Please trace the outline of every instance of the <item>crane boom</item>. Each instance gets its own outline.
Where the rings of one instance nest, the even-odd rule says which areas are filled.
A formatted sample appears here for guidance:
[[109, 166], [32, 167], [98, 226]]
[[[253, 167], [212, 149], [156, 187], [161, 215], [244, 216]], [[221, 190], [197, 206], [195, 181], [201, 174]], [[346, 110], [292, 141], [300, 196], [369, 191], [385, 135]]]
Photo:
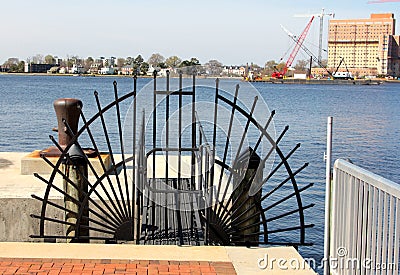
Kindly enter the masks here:
[[306, 37], [311, 26], [311, 24], [314, 18], [314, 16], [313, 15], [311, 19], [309, 22], [306, 27], [301, 34], [289, 58], [286, 63], [285, 69], [284, 70], [286, 74], [287, 70], [292, 64], [298, 52]]
[[[332, 77], [334, 77], [333, 75], [318, 59], [303, 43], [301, 46], [301, 47], [304, 51], [304, 52], [310, 56], [315, 63], [316, 63], [322, 68]], [[283, 26], [281, 26], [282, 28], [287, 34], [294, 42], [297, 42], [297, 40], [295, 36], [288, 30]]]
[[[312, 17], [308, 23], [298, 39], [295, 39], [296, 43], [294, 48], [289, 57], [282, 72], [274, 72], [272, 75], [272, 77], [279, 78], [281, 78], [287, 73], [288, 69], [292, 64], [295, 58], [305, 39], [311, 26], [312, 21], [313, 23], [314, 16], [312, 16]], [[293, 34], [292, 37], [293, 38], [294, 38]]]

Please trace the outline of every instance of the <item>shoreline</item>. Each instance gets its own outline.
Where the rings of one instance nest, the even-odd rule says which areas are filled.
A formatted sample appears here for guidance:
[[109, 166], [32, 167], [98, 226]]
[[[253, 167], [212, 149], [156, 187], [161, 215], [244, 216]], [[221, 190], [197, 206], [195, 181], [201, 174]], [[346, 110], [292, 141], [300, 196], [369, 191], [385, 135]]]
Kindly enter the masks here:
[[[0, 72], [0, 75], [5, 75], [26, 76], [49, 76], [60, 77], [64, 76], [77, 77], [116, 77], [127, 78], [131, 78], [134, 76], [132, 75], [120, 75], [116, 74], [112, 75], [90, 74], [58, 74], [36, 73], [16, 73]], [[243, 77], [237, 77], [219, 76], [221, 77], [213, 76], [203, 76], [199, 75], [201, 76], [196, 76], [197, 79], [207, 79], [205, 78], [214, 79], [218, 78], [221, 79], [232, 79], [243, 80]], [[140, 78], [153, 78], [153, 76], [143, 75], [141, 75], [137, 77]], [[156, 78], [166, 78], [163, 76], [159, 76]], [[178, 78], [176, 77], [170, 77], [173, 78]]]
[[[312, 80], [290, 78], [284, 79], [273, 79], [272, 78], [259, 80], [247, 81], [246, 82], [258, 83], [281, 84], [335, 84], [335, 81], [336, 80], [319, 79], [321, 80], [311, 79]], [[89, 74], [59, 74], [37, 73], [16, 73], [0, 72], [0, 76], [3, 75], [26, 76], [37, 76], [72, 77], [111, 77], [128, 78], [132, 78], [134, 75], [123, 75], [117, 74], [111, 75]], [[380, 84], [387, 83], [400, 83], [400, 78], [399, 80], [380, 78], [374, 79], [358, 79], [349, 82], [361, 83], [362, 82], [370, 82], [374, 83], [381, 82]], [[197, 76], [197, 78], [202, 79], [208, 79], [206, 78], [215, 79], [217, 78], [222, 79], [232, 79], [245, 81], [243, 77], [215, 76]], [[142, 75], [137, 78], [152, 78], [154, 76]], [[345, 83], [350, 81], [340, 80], [336, 82]], [[158, 78], [165, 78], [162, 76], [158, 76]], [[354, 84], [352, 83], [346, 83], [349, 84]]]

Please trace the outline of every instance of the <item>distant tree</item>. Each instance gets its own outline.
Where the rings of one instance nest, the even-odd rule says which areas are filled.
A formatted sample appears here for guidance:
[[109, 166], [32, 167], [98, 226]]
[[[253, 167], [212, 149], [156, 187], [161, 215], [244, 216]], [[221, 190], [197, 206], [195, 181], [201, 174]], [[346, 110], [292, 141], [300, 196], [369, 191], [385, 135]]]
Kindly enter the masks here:
[[149, 64], [155, 67], [160, 67], [160, 64], [164, 62], [165, 60], [165, 59], [162, 55], [158, 53], [155, 53], [151, 55], [147, 62]]
[[32, 63], [39, 64], [45, 63], [44, 62], [44, 56], [40, 54], [36, 54], [36, 55], [32, 57]]
[[208, 62], [204, 64], [206, 68], [206, 70], [210, 73], [208, 74], [215, 75], [220, 75], [222, 71], [223, 64], [220, 62], [216, 60], [209, 60]]
[[193, 56], [190, 60], [190, 64], [191, 62], [192, 66], [201, 65], [200, 61], [198, 59], [194, 57]]
[[89, 70], [94, 63], [94, 61], [93, 57], [90, 57], [90, 56], [84, 61], [84, 65], [85, 71], [89, 71]]
[[20, 61], [17, 66], [17, 72], [24, 72], [25, 68], [25, 63], [24, 61]]
[[55, 62], [55, 58], [51, 55], [46, 55], [44, 58], [46, 64], [54, 64]]
[[140, 66], [144, 61], [143, 57], [139, 54], [135, 59], [134, 62], [135, 63]]
[[140, 67], [140, 73], [144, 75], [146, 74], [149, 68], [149, 64], [145, 62], [143, 62]]
[[167, 67], [170, 67], [174, 68], [179, 66], [178, 65], [183, 61], [177, 56], [170, 56], [172, 57], [168, 57], [165, 61], [165, 63]]
[[282, 71], [286, 65], [286, 63], [284, 62], [282, 62], [276, 65], [276, 69], [279, 71]]
[[3, 63], [3, 66], [8, 68], [10, 72], [23, 72], [24, 70], [24, 64], [26, 64], [22, 61], [18, 61], [20, 60], [17, 58], [8, 58], [8, 60]]
[[128, 56], [125, 60], [125, 65], [133, 65], [134, 61], [134, 58], [133, 58], [129, 56], [129, 58]]
[[118, 68], [122, 68], [126, 62], [127, 61], [123, 58], [118, 58], [117, 61], [117, 66]]
[[309, 61], [307, 60], [298, 60], [295, 66], [293, 67], [298, 71], [305, 72], [307, 70], [309, 63]]
[[276, 66], [278, 65], [274, 60], [270, 60], [266, 62], [265, 67], [267, 70], [274, 71]]
[[138, 72], [136, 73], [140, 74], [141, 67], [144, 61], [143, 57], [139, 54], [136, 58], [132, 59], [132, 63], [134, 72]]
[[8, 58], [8, 60], [3, 63], [3, 66], [9, 67], [13, 65], [17, 65], [19, 63], [19, 59], [17, 58]]
[[182, 61], [182, 64], [181, 62], [180, 67], [184, 67], [191, 66], [201, 65], [198, 59], [194, 57], [193, 56], [190, 60], [186, 60]]
[[72, 67], [74, 63], [74, 60], [69, 58], [68, 58], [66, 62], [66, 66], [68, 67]]

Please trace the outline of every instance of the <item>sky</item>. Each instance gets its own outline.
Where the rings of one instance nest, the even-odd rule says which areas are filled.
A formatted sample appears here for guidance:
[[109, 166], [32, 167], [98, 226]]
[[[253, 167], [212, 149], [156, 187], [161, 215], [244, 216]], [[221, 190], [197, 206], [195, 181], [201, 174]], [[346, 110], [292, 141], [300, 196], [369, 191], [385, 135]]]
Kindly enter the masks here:
[[[396, 21], [396, 34], [400, 34], [400, 2], [396, 0], [382, 0], [390, 2], [368, 4], [368, 0], [281, 0], [277, 1], [263, 0], [203, 0], [199, 1], [183, 0], [149, 0], [145, 1], [131, 0], [71, 0], [65, 1], [43, 0], [0, 0], [1, 5], [0, 40], [0, 64], [4, 63], [10, 56], [24, 60], [37, 54], [57, 56], [61, 58], [76, 55], [82, 58], [108, 56], [124, 57], [142, 55], [146, 60], [154, 53], [159, 53], [165, 57], [176, 55], [183, 59], [198, 58], [202, 64], [212, 59], [216, 59], [226, 65], [239, 65], [253, 62], [262, 66], [268, 60], [279, 61], [292, 48], [292, 42], [280, 26], [281, 25], [299, 36], [311, 18], [293, 16], [300, 14], [317, 14], [324, 8], [326, 13], [335, 13], [335, 19], [369, 18], [371, 13], [390, 12], [395, 14]], [[317, 49], [319, 30], [319, 18], [313, 22], [305, 43], [306, 47], [317, 55]], [[328, 17], [324, 19], [324, 47], [326, 49]], [[303, 53], [299, 53], [299, 59], [307, 59]]]

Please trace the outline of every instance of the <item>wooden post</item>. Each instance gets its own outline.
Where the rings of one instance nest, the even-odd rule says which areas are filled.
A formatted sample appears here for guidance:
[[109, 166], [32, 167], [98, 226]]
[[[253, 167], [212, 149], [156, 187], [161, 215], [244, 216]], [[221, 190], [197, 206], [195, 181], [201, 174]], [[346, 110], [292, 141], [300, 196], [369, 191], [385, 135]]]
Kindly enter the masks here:
[[[65, 192], [72, 197], [64, 197], [65, 208], [69, 210], [65, 213], [65, 221], [76, 225], [78, 216], [77, 215], [81, 209], [81, 207], [85, 207], [83, 210], [82, 217], [88, 217], [88, 210], [87, 206], [81, 205], [88, 190], [88, 186], [86, 180], [88, 176], [88, 166], [84, 154], [77, 145], [73, 144], [68, 152], [69, 156], [69, 160], [66, 160], [63, 166], [63, 170], [69, 181], [64, 179], [63, 183]], [[75, 225], [66, 225], [66, 236], [71, 237], [66, 241], [73, 242], [88, 242], [88, 239], [79, 239], [79, 237], [85, 236], [89, 236], [89, 229], [88, 231], [89, 222], [87, 218], [80, 219], [78, 231]]]
[[[237, 243], [240, 245], [253, 245], [259, 243], [259, 235], [257, 234], [250, 236], [244, 236], [253, 233], [259, 233], [260, 229], [260, 214], [248, 220], [245, 220], [259, 211], [256, 204], [260, 204], [260, 201], [262, 193], [261, 189], [257, 191], [254, 195], [250, 196], [249, 193], [250, 188], [253, 182], [260, 181], [262, 180], [262, 169], [258, 170], [261, 160], [259, 156], [249, 147], [247, 150], [242, 153], [239, 157], [247, 167], [244, 178], [233, 192], [233, 202], [237, 200], [234, 206], [244, 205], [239, 208], [233, 209], [236, 213], [232, 215], [232, 220], [236, 220], [232, 225], [238, 233], [238, 235], [244, 237]], [[255, 225], [246, 229], [242, 229], [251, 225]], [[246, 213], [243, 216], [242, 213]]]

